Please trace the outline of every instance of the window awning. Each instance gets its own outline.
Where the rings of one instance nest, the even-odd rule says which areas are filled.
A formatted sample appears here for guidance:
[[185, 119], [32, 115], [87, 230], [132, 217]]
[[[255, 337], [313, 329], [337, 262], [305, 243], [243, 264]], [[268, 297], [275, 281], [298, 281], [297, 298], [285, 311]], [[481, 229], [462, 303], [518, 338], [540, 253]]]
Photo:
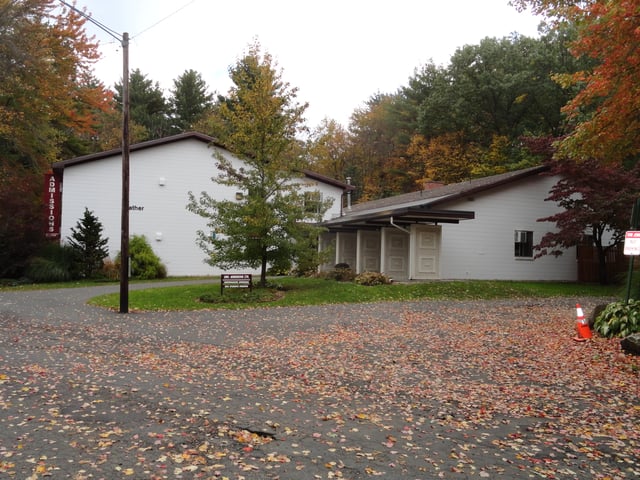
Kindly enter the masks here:
[[365, 211], [346, 215], [321, 223], [331, 231], [343, 231], [363, 229], [375, 229], [391, 225], [401, 226], [405, 227], [412, 224], [423, 223], [433, 224], [446, 223], [458, 223], [462, 220], [469, 220], [475, 218], [475, 212], [471, 211], [449, 210], [436, 210], [428, 208], [424, 206], [407, 207], [393, 208], [375, 211]]

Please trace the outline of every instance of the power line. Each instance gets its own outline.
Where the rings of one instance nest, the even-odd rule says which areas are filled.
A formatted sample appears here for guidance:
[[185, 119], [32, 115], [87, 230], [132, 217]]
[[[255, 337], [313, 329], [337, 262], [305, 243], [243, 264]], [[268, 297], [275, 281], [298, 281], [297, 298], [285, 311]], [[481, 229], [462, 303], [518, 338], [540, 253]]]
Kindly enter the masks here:
[[[70, 4], [64, 0], [58, 0], [64, 5], [92, 23], [120, 42], [122, 41], [122, 35], [95, 19], [90, 15]], [[141, 35], [154, 28], [158, 25], [169, 19], [195, 2], [197, 0], [191, 0], [173, 12], [166, 16], [134, 35], [130, 37], [131, 40]]]
[[63, 0], [59, 0], [61, 3], [86, 19], [120, 42], [122, 42], [122, 35], [98, 21], [94, 19], [91, 15], [89, 15]]
[[136, 38], [144, 33], [145, 33], [158, 25], [163, 22], [174, 16], [181, 11], [196, 1], [197, 0], [191, 0], [191, 1], [185, 4], [181, 7], [176, 10], [172, 13], [159, 20], [153, 24], [134, 35], [133, 34], [132, 39]]

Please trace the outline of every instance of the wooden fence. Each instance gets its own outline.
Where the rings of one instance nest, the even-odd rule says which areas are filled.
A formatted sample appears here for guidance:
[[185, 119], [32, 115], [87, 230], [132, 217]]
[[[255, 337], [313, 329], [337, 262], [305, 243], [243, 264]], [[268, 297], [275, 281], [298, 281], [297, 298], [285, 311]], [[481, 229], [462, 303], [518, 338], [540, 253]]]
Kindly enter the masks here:
[[[597, 250], [594, 245], [578, 245], [577, 250], [578, 272], [578, 281], [588, 283], [599, 283], [598, 261]], [[622, 283], [626, 277], [628, 266], [628, 257], [623, 254], [623, 245], [621, 244], [608, 250], [606, 255], [607, 278], [609, 283]]]

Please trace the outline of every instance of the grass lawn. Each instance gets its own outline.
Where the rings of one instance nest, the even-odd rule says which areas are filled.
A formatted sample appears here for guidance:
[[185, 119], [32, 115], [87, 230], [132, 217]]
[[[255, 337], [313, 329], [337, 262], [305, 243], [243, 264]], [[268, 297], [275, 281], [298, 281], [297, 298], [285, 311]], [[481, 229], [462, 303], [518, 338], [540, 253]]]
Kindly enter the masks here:
[[[224, 296], [220, 294], [219, 284], [194, 285], [136, 290], [129, 292], [129, 307], [134, 310], [192, 310], [222, 308], [233, 309], [269, 306], [290, 306], [388, 301], [407, 301], [421, 299], [456, 300], [568, 296], [579, 298], [587, 296], [615, 297], [620, 295], [621, 286], [588, 285], [572, 283], [492, 281], [442, 281], [370, 286], [363, 286], [350, 282], [339, 282], [332, 280], [304, 278], [279, 277], [273, 280], [272, 288], [254, 288], [253, 292], [243, 289], [225, 289]], [[119, 293], [92, 298], [90, 304], [116, 309], [119, 305]]]
[[[13, 279], [0, 279], [0, 292], [5, 291], [20, 291], [71, 288], [91, 287], [107, 285], [113, 285], [118, 284], [118, 281], [101, 279], [95, 280], [77, 280], [66, 282], [44, 283], [26, 283]], [[130, 279], [129, 284], [146, 283], [161, 283], [174, 282], [183, 280], [188, 281], [201, 279], [207, 280], [213, 277], [199, 277], [191, 276], [189, 277], [172, 277], [154, 280], [144, 280]]]

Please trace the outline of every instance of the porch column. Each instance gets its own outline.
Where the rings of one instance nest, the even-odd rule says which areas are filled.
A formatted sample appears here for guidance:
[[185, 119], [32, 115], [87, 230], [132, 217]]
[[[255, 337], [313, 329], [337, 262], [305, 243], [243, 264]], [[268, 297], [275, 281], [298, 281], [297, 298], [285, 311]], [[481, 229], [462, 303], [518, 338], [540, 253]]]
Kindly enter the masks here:
[[416, 278], [416, 250], [417, 238], [415, 225], [410, 226], [409, 251], [409, 265], [408, 272], [409, 280], [412, 280]]
[[358, 228], [356, 235], [356, 258], [355, 273], [358, 274], [362, 273], [362, 260], [361, 249], [362, 237], [361, 232], [363, 232], [359, 229]]
[[339, 260], [341, 251], [341, 232], [336, 232], [335, 253], [335, 255], [333, 265], [339, 264]]
[[380, 273], [387, 275], [386, 274], [387, 265], [385, 251], [386, 253], [386, 244], [387, 242], [386, 229], [382, 228], [380, 232]]

